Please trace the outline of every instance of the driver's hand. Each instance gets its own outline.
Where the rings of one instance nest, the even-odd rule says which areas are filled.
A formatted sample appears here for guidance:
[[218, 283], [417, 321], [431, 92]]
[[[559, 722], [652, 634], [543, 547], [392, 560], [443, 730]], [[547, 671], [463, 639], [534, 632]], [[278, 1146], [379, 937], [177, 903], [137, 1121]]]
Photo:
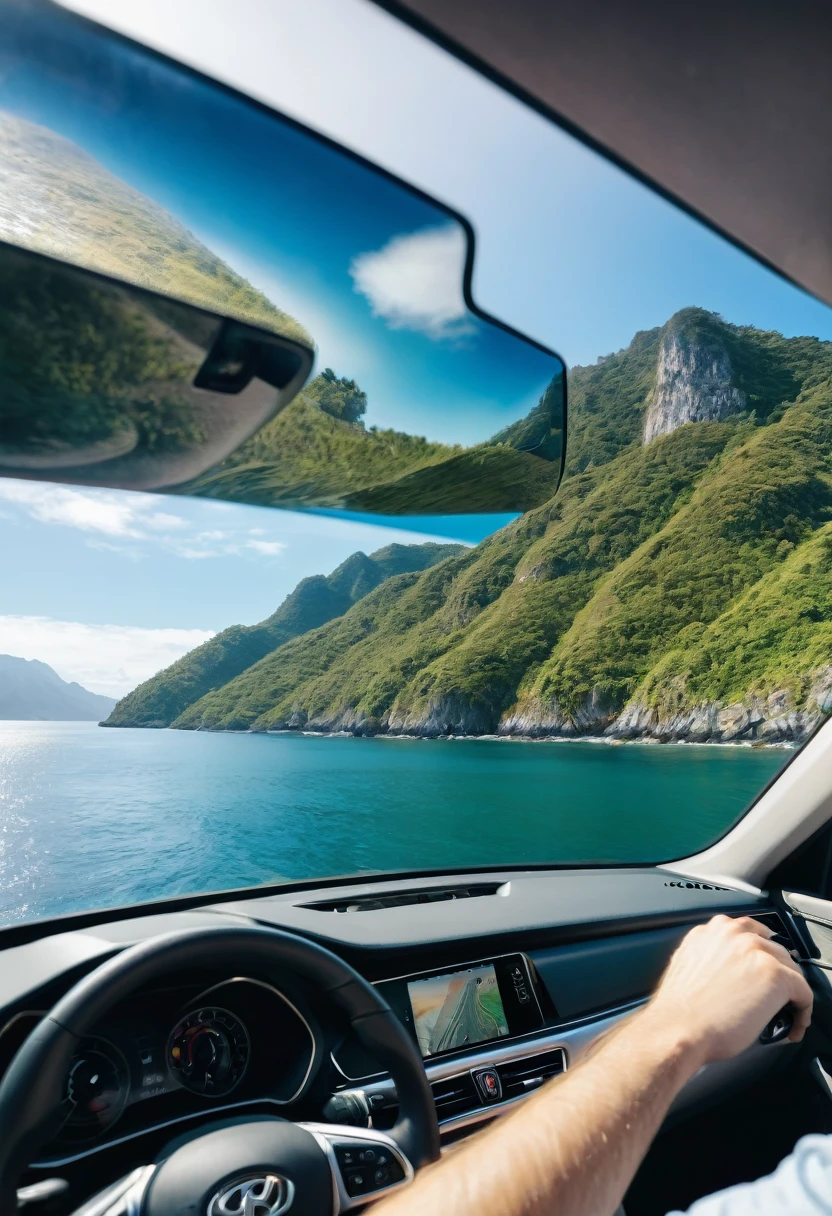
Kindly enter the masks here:
[[721, 915], [690, 931], [676, 950], [648, 1009], [691, 1035], [704, 1063], [732, 1057], [752, 1044], [770, 1020], [786, 1005], [792, 1005], [794, 1022], [789, 1038], [799, 1042], [810, 1022], [813, 1000], [811, 990], [801, 971], [784, 947], [770, 940], [773, 932], [749, 917], [731, 918]]

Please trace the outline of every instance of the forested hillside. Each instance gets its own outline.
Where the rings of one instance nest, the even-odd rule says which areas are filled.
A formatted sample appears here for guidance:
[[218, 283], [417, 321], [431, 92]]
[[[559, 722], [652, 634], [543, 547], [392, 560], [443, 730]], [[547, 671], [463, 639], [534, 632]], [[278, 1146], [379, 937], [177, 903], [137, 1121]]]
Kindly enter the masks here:
[[406, 545], [394, 543], [371, 554], [355, 553], [329, 575], [304, 578], [271, 616], [254, 626], [230, 626], [133, 690], [119, 702], [103, 726], [167, 727], [189, 706], [210, 691], [225, 684], [289, 640], [345, 613], [351, 606], [384, 581], [404, 571], [420, 571], [439, 560], [462, 551], [461, 545], [433, 543]]
[[832, 344], [735, 326], [699, 309], [685, 309], [661, 328], [637, 335], [627, 349], [571, 373], [568, 476], [557, 496], [469, 551], [446, 557], [422, 572], [399, 574], [381, 584], [338, 617], [286, 641], [185, 709], [173, 724], [185, 728], [350, 730], [362, 733], [575, 735], [605, 733], [620, 737], [789, 740], [803, 738], [832, 706]]

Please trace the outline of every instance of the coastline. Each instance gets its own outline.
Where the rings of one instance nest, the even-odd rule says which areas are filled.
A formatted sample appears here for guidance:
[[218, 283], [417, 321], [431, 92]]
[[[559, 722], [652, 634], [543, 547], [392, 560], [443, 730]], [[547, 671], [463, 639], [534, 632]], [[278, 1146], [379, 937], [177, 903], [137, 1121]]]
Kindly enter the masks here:
[[[345, 730], [330, 731], [284, 728], [265, 730], [238, 730], [219, 728], [202, 727], [195, 729], [208, 733], [221, 733], [241, 735], [261, 734], [319, 738], [354, 738], [396, 741], [445, 742], [487, 742], [541, 744], [564, 744], [587, 743], [617, 747], [645, 746], [650, 747], [721, 748], [735, 748], [749, 750], [799, 750], [805, 741], [711, 740], [658, 739], [653, 737], [623, 739], [596, 735], [568, 736], [559, 735], [541, 736], [506, 734], [456, 734], [434, 735], [382, 732], [372, 734]], [[182, 729], [170, 727], [166, 729]]]

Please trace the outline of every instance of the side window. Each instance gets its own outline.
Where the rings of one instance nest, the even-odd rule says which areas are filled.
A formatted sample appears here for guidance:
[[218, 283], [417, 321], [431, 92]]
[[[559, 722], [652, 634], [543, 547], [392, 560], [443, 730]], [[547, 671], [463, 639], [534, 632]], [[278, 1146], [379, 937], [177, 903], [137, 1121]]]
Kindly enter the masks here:
[[825, 825], [778, 865], [770, 876], [767, 884], [770, 889], [780, 889], [804, 892], [825, 899], [832, 899], [832, 822]]

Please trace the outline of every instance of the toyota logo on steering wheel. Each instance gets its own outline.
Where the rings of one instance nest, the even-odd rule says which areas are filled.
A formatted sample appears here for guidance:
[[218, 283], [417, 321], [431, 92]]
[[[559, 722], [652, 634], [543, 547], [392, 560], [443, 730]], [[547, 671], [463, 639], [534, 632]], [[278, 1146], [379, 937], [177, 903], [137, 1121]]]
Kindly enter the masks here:
[[227, 1185], [213, 1196], [208, 1207], [207, 1216], [279, 1216], [290, 1207], [294, 1193], [294, 1184], [278, 1175], [269, 1174], [242, 1179]]

